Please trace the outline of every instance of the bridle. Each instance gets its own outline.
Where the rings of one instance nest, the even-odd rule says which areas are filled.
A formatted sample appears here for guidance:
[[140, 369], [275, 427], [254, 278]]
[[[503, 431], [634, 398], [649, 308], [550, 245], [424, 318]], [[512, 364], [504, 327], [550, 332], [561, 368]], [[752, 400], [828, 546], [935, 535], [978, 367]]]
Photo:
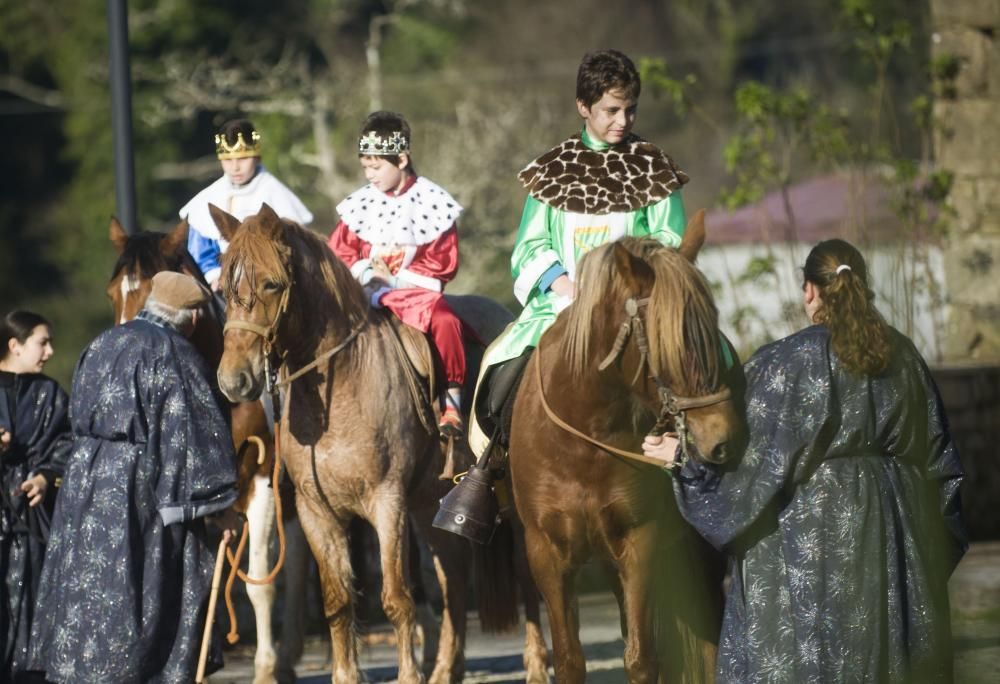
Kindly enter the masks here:
[[[729, 400], [733, 394], [728, 386], [717, 392], [693, 397], [687, 397], [676, 394], [662, 379], [650, 361], [648, 340], [641, 310], [649, 304], [649, 298], [636, 299], [630, 297], [625, 302], [626, 319], [621, 325], [611, 350], [599, 365], [598, 370], [603, 371], [620, 358], [629, 339], [634, 336], [640, 355], [640, 360], [631, 384], [636, 384], [644, 370], [649, 372], [647, 377], [655, 383], [660, 404], [656, 422], [649, 434], [661, 435], [672, 421], [680, 443], [682, 458], [674, 463], [675, 467], [681, 465], [689, 456], [690, 435], [686, 420], [686, 411], [711, 406]], [[597, 440], [574, 428], [557, 416], [547, 402], [542, 384], [539, 355], [535, 364], [538, 389], [543, 407], [548, 417], [560, 427], [574, 435], [608, 452], [631, 459], [662, 467], [663, 461], [639, 453], [622, 450]]]
[[231, 329], [247, 330], [262, 338], [262, 350], [264, 357], [264, 371], [266, 392], [273, 395], [278, 387], [289, 384], [346, 348], [358, 335], [366, 323], [365, 319], [352, 329], [345, 339], [332, 348], [318, 355], [308, 364], [278, 381], [277, 372], [284, 362], [285, 353], [277, 355], [278, 361], [277, 365], [272, 365], [271, 358], [276, 345], [278, 328], [283, 317], [287, 312], [291, 290], [294, 283], [290, 280], [282, 293], [277, 312], [271, 322], [266, 326], [247, 321], [227, 320], [224, 327], [223, 334]]

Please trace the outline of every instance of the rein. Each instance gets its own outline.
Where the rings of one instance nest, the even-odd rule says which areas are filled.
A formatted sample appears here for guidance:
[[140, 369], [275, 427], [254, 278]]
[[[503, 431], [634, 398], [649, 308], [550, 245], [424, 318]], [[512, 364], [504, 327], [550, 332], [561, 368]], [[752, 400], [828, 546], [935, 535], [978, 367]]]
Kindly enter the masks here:
[[555, 424], [567, 432], [603, 450], [628, 459], [663, 468], [665, 464], [662, 460], [639, 453], [621, 449], [604, 443], [578, 430], [558, 416], [550, 406], [546, 398], [541, 376], [540, 347], [536, 349], [535, 368], [535, 376], [540, 400], [547, 416]]
[[[673, 466], [681, 466], [688, 456], [689, 432], [686, 423], [686, 411], [713, 405], [730, 399], [732, 390], [728, 387], [713, 393], [696, 397], [679, 396], [661, 379], [657, 369], [653, 368], [649, 359], [649, 345], [643, 318], [640, 314], [641, 309], [649, 304], [650, 298], [635, 299], [630, 297], [624, 302], [627, 318], [622, 324], [611, 350], [598, 366], [599, 371], [605, 370], [620, 358], [630, 337], [634, 334], [641, 358], [631, 383], [636, 384], [645, 368], [649, 370], [649, 378], [657, 385], [657, 394], [661, 404], [655, 424], [649, 434], [663, 434], [669, 422], [673, 421], [681, 447], [682, 457]], [[536, 381], [542, 405], [549, 419], [558, 426], [569, 433], [613, 454], [663, 468], [664, 461], [640, 453], [619, 449], [598, 440], [576, 429], [556, 415], [546, 400], [541, 373], [541, 345], [539, 344], [535, 359]]]

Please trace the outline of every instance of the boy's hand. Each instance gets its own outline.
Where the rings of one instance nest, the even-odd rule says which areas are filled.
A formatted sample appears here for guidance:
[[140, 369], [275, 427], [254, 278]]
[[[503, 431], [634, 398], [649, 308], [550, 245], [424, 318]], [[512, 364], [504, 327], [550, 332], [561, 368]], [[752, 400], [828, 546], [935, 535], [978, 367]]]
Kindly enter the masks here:
[[388, 283], [392, 282], [393, 276], [389, 268], [381, 258], [376, 256], [371, 258], [371, 266], [374, 278], [378, 278]]
[[567, 275], [563, 274], [554, 280], [549, 288], [558, 295], [565, 297], [571, 300], [575, 298], [575, 284]]
[[8, 450], [10, 445], [11, 439], [11, 433], [3, 427], [0, 427], [0, 454]]

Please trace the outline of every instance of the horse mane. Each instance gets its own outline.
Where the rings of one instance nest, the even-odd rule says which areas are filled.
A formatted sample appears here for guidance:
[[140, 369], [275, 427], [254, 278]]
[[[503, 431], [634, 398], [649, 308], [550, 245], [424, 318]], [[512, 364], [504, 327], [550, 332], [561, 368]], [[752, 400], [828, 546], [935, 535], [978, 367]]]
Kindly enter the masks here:
[[[257, 289], [257, 279], [261, 274], [282, 287], [308, 283], [308, 287], [321, 289], [310, 289], [307, 296], [317, 319], [340, 310], [351, 328], [368, 316], [368, 305], [362, 290], [345, 264], [337, 258], [318, 234], [292, 221], [281, 219], [279, 229], [253, 217], [243, 223], [224, 254], [222, 265], [226, 299], [251, 308]], [[250, 286], [250, 301], [241, 300], [234, 286], [238, 280], [236, 270], [243, 267]], [[332, 302], [322, 302], [324, 294], [332, 298]], [[330, 304], [336, 306], [335, 310], [330, 309]]]
[[[692, 393], [715, 389], [720, 377], [720, 335], [718, 329], [718, 312], [707, 280], [701, 272], [675, 249], [667, 247], [653, 239], [623, 238], [617, 242], [652, 270], [653, 280], [644, 318], [649, 345], [649, 362], [653, 370], [676, 384], [675, 390]], [[563, 353], [575, 373], [582, 374], [595, 365], [591, 358], [592, 336], [612, 328], [616, 330], [625, 319], [624, 301], [630, 297], [642, 297], [641, 291], [629, 291], [630, 282], [619, 272], [612, 242], [593, 249], [581, 261], [578, 271], [576, 300], [567, 312], [567, 331], [563, 341]], [[608, 300], [621, 302], [618, 317], [608, 321], [597, 320]]]

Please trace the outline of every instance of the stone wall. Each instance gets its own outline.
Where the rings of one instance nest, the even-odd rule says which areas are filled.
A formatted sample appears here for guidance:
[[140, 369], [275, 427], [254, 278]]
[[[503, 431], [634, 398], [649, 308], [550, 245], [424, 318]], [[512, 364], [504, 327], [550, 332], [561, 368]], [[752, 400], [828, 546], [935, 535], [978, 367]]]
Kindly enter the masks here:
[[932, 56], [938, 66], [950, 65], [945, 78], [939, 81], [935, 112], [940, 129], [935, 143], [938, 166], [956, 174], [951, 198], [956, 214], [945, 258], [947, 289], [950, 302], [945, 348], [945, 357], [954, 360], [979, 359], [1000, 361], [1000, 124], [1000, 24], [1000, 0], [930, 0], [934, 26]]
[[933, 367], [932, 371], [942, 396], [950, 424], [952, 434], [967, 474], [962, 487], [963, 515], [972, 540], [1000, 540], [1000, 445], [1000, 365], [967, 363]]

